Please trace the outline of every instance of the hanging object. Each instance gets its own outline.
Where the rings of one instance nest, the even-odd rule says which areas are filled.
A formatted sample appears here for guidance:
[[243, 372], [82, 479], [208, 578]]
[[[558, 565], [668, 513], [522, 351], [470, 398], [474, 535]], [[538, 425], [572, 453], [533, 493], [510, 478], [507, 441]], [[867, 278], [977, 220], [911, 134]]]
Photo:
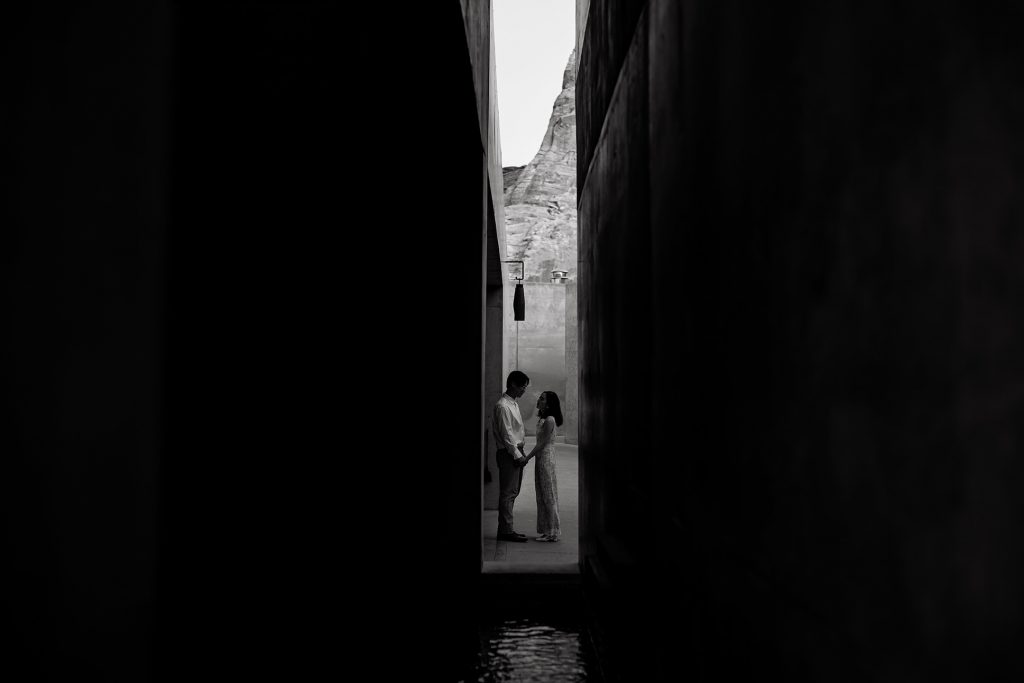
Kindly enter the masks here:
[[513, 312], [515, 321], [525, 321], [525, 298], [524, 287], [522, 283], [525, 276], [525, 266], [524, 261], [518, 260], [502, 261], [505, 263], [519, 263], [521, 266], [521, 272], [519, 277], [515, 278], [517, 282], [514, 293], [513, 302]]
[[525, 297], [523, 284], [517, 283], [515, 289], [513, 303], [514, 320], [519, 321], [525, 320]]

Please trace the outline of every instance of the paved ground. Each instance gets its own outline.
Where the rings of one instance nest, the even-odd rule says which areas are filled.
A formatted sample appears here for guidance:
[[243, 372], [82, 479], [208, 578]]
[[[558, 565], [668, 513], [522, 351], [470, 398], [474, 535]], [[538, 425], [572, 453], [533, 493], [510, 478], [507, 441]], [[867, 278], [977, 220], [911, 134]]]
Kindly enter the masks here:
[[[556, 465], [561, 532], [561, 541], [553, 543], [532, 540], [538, 535], [536, 528], [535, 464], [533, 460], [526, 465], [521, 489], [514, 508], [515, 530], [530, 537], [527, 543], [504, 542], [496, 540], [497, 524], [497, 509], [485, 509], [483, 520], [485, 569], [487, 562], [566, 564], [578, 562], [578, 446], [556, 443]], [[485, 500], [489, 503], [496, 500], [497, 469], [493, 464], [489, 464], [494, 480], [486, 487]], [[535, 442], [534, 437], [527, 437], [525, 450], [528, 454]]]

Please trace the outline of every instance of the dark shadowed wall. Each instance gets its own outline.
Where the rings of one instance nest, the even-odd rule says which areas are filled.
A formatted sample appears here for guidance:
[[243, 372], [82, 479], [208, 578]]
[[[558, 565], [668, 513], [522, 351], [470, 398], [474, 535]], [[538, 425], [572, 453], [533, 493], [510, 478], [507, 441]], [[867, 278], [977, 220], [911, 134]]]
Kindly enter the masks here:
[[1024, 275], [1019, 263], [1024, 243], [1024, 51], [1017, 40], [1024, 18], [1017, 6], [946, 2], [805, 3], [783, 7], [746, 3], [596, 0], [588, 4], [577, 83], [580, 224], [579, 313], [581, 526], [583, 563], [611, 614], [608, 638], [650, 655], [627, 661], [637, 680], [780, 676], [791, 681], [1018, 680], [1024, 673], [1019, 653], [1024, 615], [1024, 499], [1019, 495], [1024, 437]]
[[[122, 2], [109, 9], [4, 10], [3, 207], [0, 254], [4, 328], [0, 376], [5, 546], [2, 596], [6, 672], [15, 680], [177, 681], [190, 677], [307, 679], [314, 671], [337, 679], [369, 664], [388, 680], [437, 679], [478, 647], [470, 610], [480, 559], [485, 282], [496, 222], [486, 194], [503, 196], [493, 112], [489, 3], [453, 2], [433, 8], [354, 7], [323, 2], [255, 3], [229, 7], [168, 2], [144, 11]], [[423, 274], [425, 263], [464, 274], [463, 286], [441, 294]], [[450, 423], [439, 431], [433, 402], [439, 395], [450, 401]], [[443, 204], [443, 224], [422, 215]]]
[[4, 190], [0, 210], [0, 306], [4, 319], [0, 341], [0, 497], [3, 521], [2, 582], [0, 597], [5, 677], [16, 680], [146, 681], [151, 670], [157, 557], [157, 492], [163, 452], [161, 358], [164, 351], [168, 177], [171, 26], [167, 3], [152, 3], [147, 9], [121, 2], [90, 10], [39, 10], [18, 6], [0, 11], [4, 93], [0, 107], [0, 163]]
[[[259, 641], [289, 671], [289, 661], [330, 661], [341, 672], [355, 659], [332, 658], [339, 645], [360, 661], [379, 662], [387, 677], [406, 678], [406, 667], [424, 676], [448, 668], [461, 653], [475, 651], [470, 598], [480, 565], [485, 289], [488, 230], [488, 168], [498, 168], [494, 196], [501, 197], [500, 165], [487, 124], [492, 118], [489, 79], [489, 6], [451, 2], [440, 7], [340, 6], [318, 3], [215, 12], [192, 8], [180, 10], [180, 124], [176, 178], [181, 179], [175, 220], [179, 283], [173, 311], [211, 323], [183, 326], [172, 365], [181, 447], [200, 442], [172, 483], [191, 493], [175, 496], [183, 523], [171, 543], [191, 548], [194, 529], [224, 562], [232, 609], [245, 616], [239, 654]], [[220, 377], [219, 357], [205, 355], [210, 337], [235, 370], [215, 386], [233, 391], [227, 414], [241, 428], [226, 430], [223, 399], [206, 389], [208, 377]], [[210, 509], [218, 520], [248, 520], [237, 546], [223, 546], [220, 532], [203, 523]], [[182, 592], [168, 610], [196, 612], [187, 587], [207, 580], [198, 565]], [[461, 287], [439, 288], [424, 272], [462, 273]], [[238, 460], [212, 468], [220, 485], [211, 488], [208, 469], [228, 449]], [[217, 648], [219, 627], [203, 628], [210, 650]], [[444, 400], [448, 421], [439, 429], [437, 401]], [[205, 422], [194, 428], [197, 401]], [[405, 644], [396, 658], [396, 638]]]

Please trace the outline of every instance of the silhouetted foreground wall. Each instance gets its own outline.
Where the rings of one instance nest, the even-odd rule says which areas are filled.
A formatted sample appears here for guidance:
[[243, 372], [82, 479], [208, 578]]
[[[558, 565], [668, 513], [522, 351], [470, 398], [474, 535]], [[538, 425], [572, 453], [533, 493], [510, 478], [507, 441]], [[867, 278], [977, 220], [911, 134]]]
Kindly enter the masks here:
[[[3, 204], [0, 256], [5, 333], [0, 338], [4, 537], [4, 668], [11, 680], [239, 680], [260, 674], [287, 680], [325, 672], [334, 679], [375, 664], [384, 679], [432, 679], [476, 647], [470, 601], [480, 564], [484, 286], [488, 233], [488, 169], [498, 169], [490, 192], [502, 197], [490, 92], [473, 88], [490, 80], [489, 4], [430, 7], [352, 6], [321, 2], [219, 5], [160, 3], [144, 11], [129, 3], [70, 10], [4, 9]], [[423, 275], [424, 265], [464, 274], [463, 285], [441, 297]], [[451, 399], [452, 428], [439, 432], [425, 396]], [[427, 225], [419, 213], [445, 197], [445, 225]], [[421, 165], [430, 165], [446, 186], [412, 180]], [[429, 328], [447, 331], [443, 339], [421, 334]]]
[[4, 103], [0, 109], [0, 165], [5, 190], [0, 213], [0, 310], [5, 318], [0, 339], [0, 491], [4, 536], [0, 603], [5, 676], [11, 680], [147, 680], [151, 659], [157, 544], [157, 492], [162, 450], [161, 356], [164, 351], [167, 220], [170, 22], [166, 2], [145, 7], [123, 2], [76, 13], [12, 7], [0, 11], [3, 52]]
[[636, 680], [782, 676], [789, 681], [1018, 680], [1024, 673], [1019, 651], [1024, 613], [1024, 499], [1020, 495], [1024, 425], [1024, 271], [1021, 267], [1024, 164], [1024, 55], [1021, 10], [1005, 2], [982, 10], [971, 2], [813, 3], [783, 8], [755, 3], [590, 1], [577, 82], [580, 209], [579, 313], [581, 518], [585, 562], [615, 616], [607, 637], [635, 648], [629, 664]]

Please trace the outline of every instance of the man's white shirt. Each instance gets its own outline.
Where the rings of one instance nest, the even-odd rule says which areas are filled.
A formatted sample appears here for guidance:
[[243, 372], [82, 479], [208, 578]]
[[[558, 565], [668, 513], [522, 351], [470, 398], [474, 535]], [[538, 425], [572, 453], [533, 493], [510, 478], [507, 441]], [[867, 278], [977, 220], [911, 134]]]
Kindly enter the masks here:
[[520, 460], [524, 457], [519, 453], [517, 446], [525, 441], [525, 429], [517, 401], [505, 392], [495, 405], [492, 423], [492, 431], [498, 447], [507, 450], [516, 460]]

